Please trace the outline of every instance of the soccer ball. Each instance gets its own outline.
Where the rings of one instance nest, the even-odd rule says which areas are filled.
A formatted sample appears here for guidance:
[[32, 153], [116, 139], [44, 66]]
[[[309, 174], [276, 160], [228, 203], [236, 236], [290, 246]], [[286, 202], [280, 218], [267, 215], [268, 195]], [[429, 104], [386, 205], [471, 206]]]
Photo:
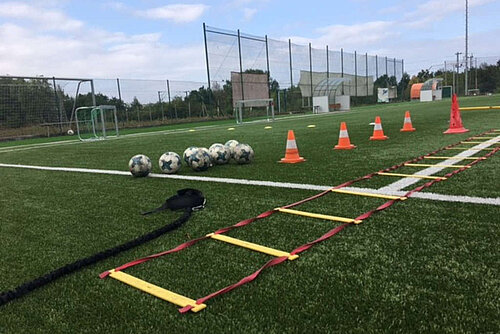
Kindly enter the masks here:
[[74, 131], [71, 129], [70, 128], [67, 132], [67, 134], [71, 136], [74, 135]]
[[229, 148], [229, 147], [219, 143], [214, 143], [216, 144], [211, 145], [209, 149], [209, 153], [214, 163], [219, 165], [228, 163], [231, 157], [231, 152]]
[[239, 143], [238, 141], [234, 140], [228, 140], [224, 145], [230, 149], [231, 157], [234, 157], [234, 149]]
[[238, 164], [246, 164], [252, 162], [254, 158], [254, 152], [251, 146], [247, 144], [241, 143], [237, 145], [236, 144], [234, 151], [234, 155], [233, 157]]
[[211, 155], [210, 154], [209, 149], [208, 149], [204, 147], [199, 147], [201, 148], [197, 148], [207, 154], [209, 157], [209, 167], [213, 166], [214, 164], [214, 160], [213, 160]]
[[160, 157], [159, 162], [159, 166], [162, 173], [171, 174], [176, 173], [181, 167], [181, 159], [179, 155], [177, 153], [173, 152], [166, 152]]
[[139, 154], [132, 157], [129, 162], [129, 169], [132, 175], [136, 177], [144, 177], [148, 175], [151, 171], [152, 169], [152, 164], [150, 158], [145, 155]]
[[194, 153], [198, 148], [194, 146], [191, 146], [186, 149], [183, 154], [183, 159], [189, 167], [189, 164], [188, 157]]
[[198, 171], [204, 171], [208, 169], [211, 165], [211, 160], [210, 156], [208, 152], [204, 150], [199, 148], [190, 155], [188, 157], [188, 164], [193, 170]]

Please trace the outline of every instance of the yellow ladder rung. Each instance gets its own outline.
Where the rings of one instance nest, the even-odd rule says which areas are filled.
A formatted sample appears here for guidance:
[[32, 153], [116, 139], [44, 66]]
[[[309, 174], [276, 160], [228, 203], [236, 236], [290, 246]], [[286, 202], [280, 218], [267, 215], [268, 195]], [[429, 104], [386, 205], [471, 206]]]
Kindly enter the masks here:
[[289, 260], [293, 260], [299, 257], [298, 255], [291, 255], [290, 253], [278, 250], [264, 246], [234, 238], [224, 235], [220, 234], [210, 233], [207, 237], [242, 247], [263, 253], [274, 256], [279, 257], [287, 256]]
[[283, 208], [277, 208], [274, 210], [278, 210], [280, 212], [298, 215], [301, 216], [328, 220], [341, 222], [358, 224], [362, 222], [362, 220], [358, 220], [354, 219], [335, 216], [306, 212], [302, 211]]
[[494, 139], [498, 137], [488, 137], [484, 136], [486, 137], [472, 137], [470, 138], [476, 140], [481, 139]]
[[451, 148], [447, 148], [447, 150], [478, 150], [476, 151], [485, 150], [495, 150], [492, 148], [477, 148], [461, 147], [453, 147]]
[[448, 160], [471, 160], [486, 159], [483, 157], [455, 157], [437, 156], [427, 156], [429, 157], [424, 157], [424, 159], [431, 159]]
[[[461, 144], [472, 144], [470, 145], [477, 144], [484, 144], [484, 142], [472, 141], [462, 141]], [[497, 143], [491, 143], [494, 144], [499, 144]]]
[[348, 194], [362, 196], [379, 198], [395, 200], [405, 200], [408, 198], [406, 197], [397, 196], [389, 195], [372, 193], [358, 192], [345, 190], [339, 189], [331, 189], [332, 192], [344, 194]]
[[391, 173], [381, 172], [376, 173], [379, 175], [389, 176], [406, 177], [416, 178], [429, 179], [437, 179], [446, 180], [446, 177], [440, 177], [421, 175], [409, 174]]
[[152, 295], [164, 300], [182, 307], [185, 307], [189, 305], [194, 306], [191, 309], [192, 312], [197, 312], [205, 308], [207, 304], [196, 304], [196, 301], [187, 297], [183, 296], [162, 288], [125, 273], [121, 271], [110, 270], [109, 276], [133, 287]]
[[406, 166], [417, 167], [436, 167], [455, 168], [469, 168], [472, 166], [460, 165], [449, 165], [431, 164], [418, 164], [408, 163], [404, 165]]

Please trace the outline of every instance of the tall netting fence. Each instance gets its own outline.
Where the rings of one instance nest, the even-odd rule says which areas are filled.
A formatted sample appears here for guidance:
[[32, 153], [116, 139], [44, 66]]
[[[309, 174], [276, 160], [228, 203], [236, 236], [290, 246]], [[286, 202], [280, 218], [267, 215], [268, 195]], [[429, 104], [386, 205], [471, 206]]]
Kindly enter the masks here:
[[[313, 48], [311, 44], [307, 45], [296, 44], [291, 41], [278, 40], [245, 34], [239, 31], [230, 31], [208, 26], [204, 26], [207, 56], [207, 70], [212, 90], [219, 89], [225, 85], [231, 85], [231, 73], [267, 73], [269, 77], [269, 97], [275, 99], [278, 104], [278, 112], [286, 105], [285, 111], [306, 111], [312, 108], [311, 99], [316, 83], [314, 78], [345, 78], [349, 84], [344, 84], [337, 94], [349, 94], [353, 99], [374, 96], [374, 82], [382, 76], [395, 77], [396, 83], [402, 79], [404, 71], [404, 63], [402, 59], [391, 58], [341, 50], [331, 50], [327, 48]], [[239, 84], [244, 88], [241, 96], [252, 95], [250, 91], [245, 94], [245, 88], [251, 91], [253, 83], [244, 82]]]

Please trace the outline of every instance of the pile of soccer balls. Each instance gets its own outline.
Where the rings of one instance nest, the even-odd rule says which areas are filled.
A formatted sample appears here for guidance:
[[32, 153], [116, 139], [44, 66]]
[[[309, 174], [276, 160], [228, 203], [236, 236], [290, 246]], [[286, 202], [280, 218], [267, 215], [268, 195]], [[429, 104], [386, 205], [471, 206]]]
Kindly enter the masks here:
[[[182, 160], [195, 171], [204, 171], [215, 165], [221, 165], [229, 163], [231, 159], [235, 160], [237, 164], [247, 164], [253, 161], [254, 157], [254, 152], [251, 146], [247, 144], [241, 143], [235, 140], [229, 140], [224, 144], [216, 143], [211, 145], [209, 149], [202, 147], [189, 147], [184, 151], [182, 159], [176, 152], [165, 152], [159, 159], [159, 166], [162, 173], [171, 174], [178, 172], [182, 165]], [[131, 158], [129, 162], [129, 169], [133, 176], [140, 177], [146, 176], [152, 171], [152, 164], [150, 158], [144, 155], [140, 154]]]

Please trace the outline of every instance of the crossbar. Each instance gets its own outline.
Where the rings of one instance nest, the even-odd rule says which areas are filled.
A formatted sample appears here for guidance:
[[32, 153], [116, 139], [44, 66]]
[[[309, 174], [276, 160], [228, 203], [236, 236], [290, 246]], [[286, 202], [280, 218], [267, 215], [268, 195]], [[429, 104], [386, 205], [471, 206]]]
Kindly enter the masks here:
[[383, 172], [379, 172], [376, 174], [386, 176], [405, 177], [417, 178], [428, 179], [435, 179], [446, 180], [446, 177], [440, 177], [421, 175], [409, 174], [391, 173]]
[[207, 237], [228, 243], [259, 252], [278, 257], [288, 256], [288, 260], [293, 260], [298, 258], [298, 255], [291, 255], [290, 253], [278, 250], [264, 246], [249, 242], [234, 238], [224, 235], [220, 234], [210, 233]]
[[322, 214], [312, 213], [297, 210], [282, 208], [276, 208], [275, 210], [279, 211], [280, 212], [292, 214], [302, 216], [327, 220], [347, 223], [351, 223], [358, 224], [362, 222], [362, 220], [359, 220], [348, 218]]
[[424, 159], [431, 159], [448, 160], [482, 160], [486, 158], [482, 157], [456, 157], [438, 156], [426, 156], [428, 157], [424, 157]]
[[121, 271], [110, 270], [109, 276], [133, 287], [164, 300], [179, 306], [184, 307], [189, 305], [194, 307], [190, 308], [192, 312], [197, 312], [205, 308], [207, 304], [196, 304], [196, 301], [187, 297], [178, 294], [155, 285], [147, 282], [131, 275], [125, 273]]
[[406, 166], [415, 167], [435, 167], [454, 168], [469, 168], [472, 166], [460, 165], [450, 165], [432, 164], [420, 164], [408, 163], [404, 165]]
[[351, 191], [339, 189], [331, 189], [331, 191], [337, 193], [354, 195], [370, 197], [387, 199], [396, 200], [405, 200], [408, 198], [406, 197], [389, 195], [372, 193], [360, 192]]

